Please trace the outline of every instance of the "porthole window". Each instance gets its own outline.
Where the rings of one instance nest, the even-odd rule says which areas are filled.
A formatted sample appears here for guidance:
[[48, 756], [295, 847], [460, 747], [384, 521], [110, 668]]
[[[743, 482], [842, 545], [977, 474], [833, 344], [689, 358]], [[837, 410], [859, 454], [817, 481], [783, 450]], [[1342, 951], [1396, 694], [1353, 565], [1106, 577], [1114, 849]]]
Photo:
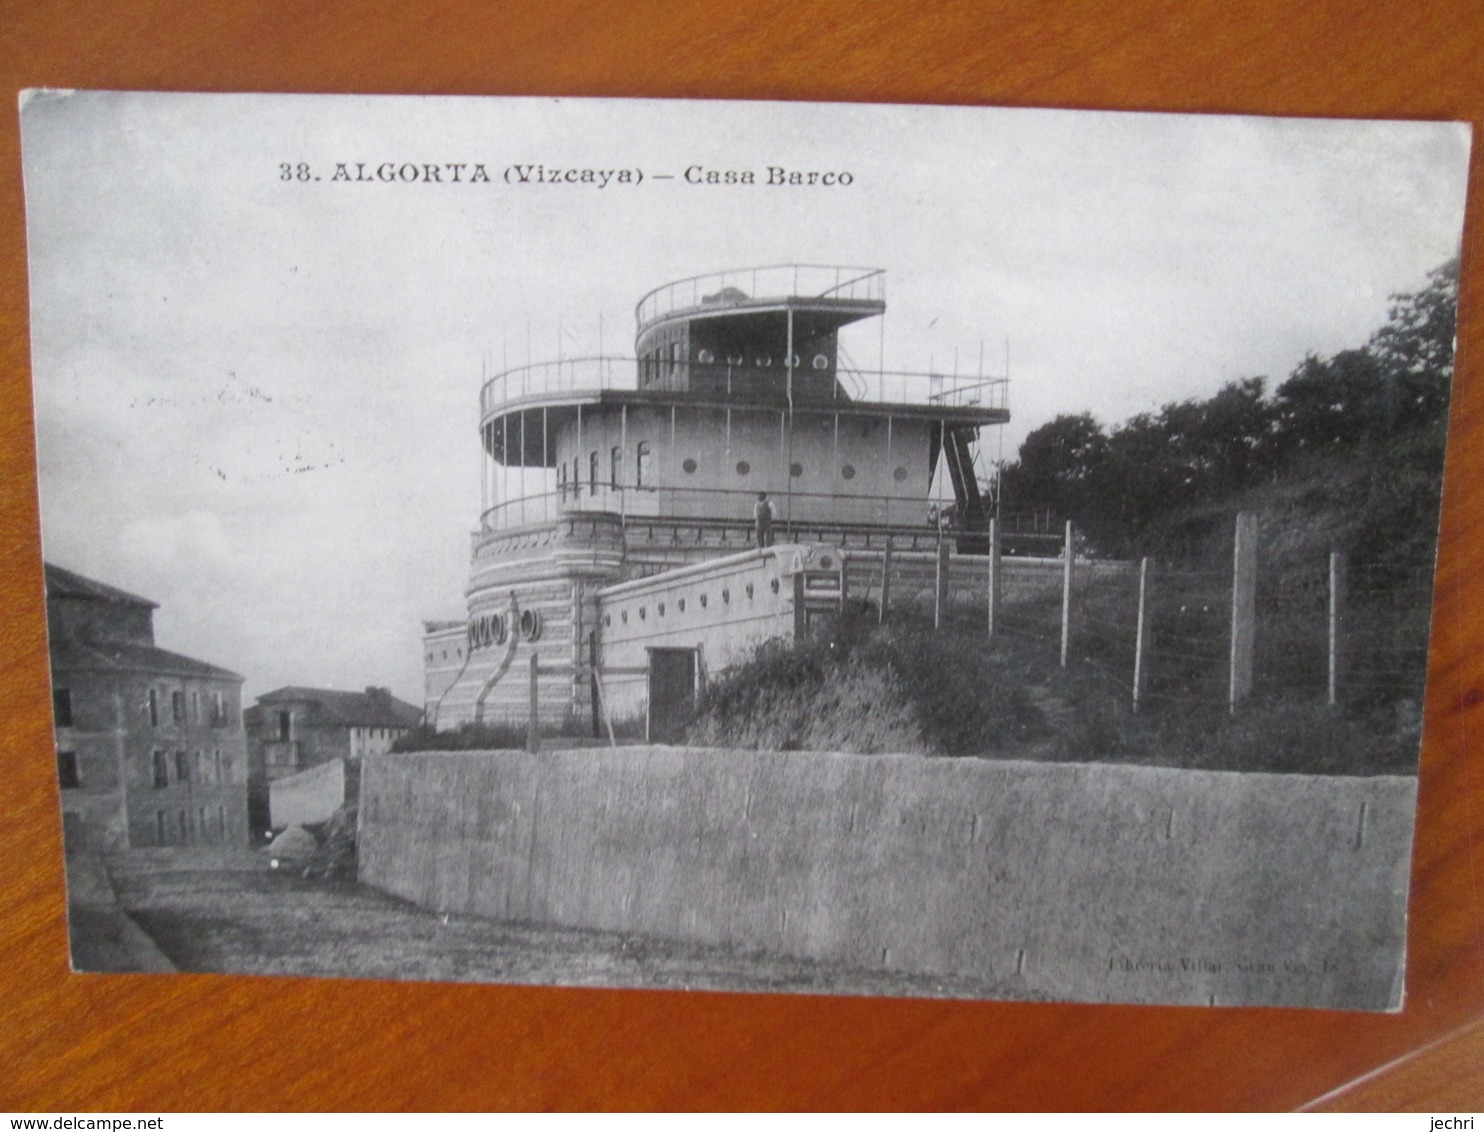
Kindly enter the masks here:
[[780, 589], [780, 584], [778, 578], [773, 578], [770, 583], [772, 592], [777, 595]]
[[728, 364], [734, 366], [742, 366], [745, 362], [744, 355], [738, 354], [729, 355], [727, 359]]
[[697, 469], [697, 463], [695, 459], [691, 458], [686, 458], [682, 464], [683, 471], [688, 474], [693, 474]]
[[772, 364], [772, 358], [768, 355], [759, 355], [756, 359], [755, 363], [758, 368], [769, 368]]
[[801, 358], [796, 354], [792, 356], [792, 368], [799, 368], [801, 364]]
[[799, 462], [795, 462], [790, 465], [790, 475], [795, 478], [801, 477], [803, 474], [803, 467]]
[[824, 370], [828, 368], [829, 364], [829, 360], [827, 356], [823, 354], [816, 354], [812, 361], [813, 368], [817, 370]]
[[519, 627], [521, 634], [526, 641], [533, 642], [540, 638], [542, 624], [540, 615], [536, 611], [528, 609], [520, 613]]
[[697, 355], [697, 359], [700, 363], [709, 365], [714, 363], [715, 357], [713, 351], [706, 349], [701, 349]]
[[906, 481], [908, 475], [906, 467], [898, 466], [893, 473], [893, 479], [898, 482]]
[[832, 556], [826, 554], [821, 556], [820, 561], [820, 567], [823, 569], [831, 569], [833, 566], [833, 560]]
[[750, 462], [743, 460], [736, 463], [736, 471], [739, 476], [747, 476], [750, 472]]
[[848, 480], [853, 479], [856, 474], [856, 470], [852, 464], [845, 464], [841, 470], [841, 475], [843, 479]]

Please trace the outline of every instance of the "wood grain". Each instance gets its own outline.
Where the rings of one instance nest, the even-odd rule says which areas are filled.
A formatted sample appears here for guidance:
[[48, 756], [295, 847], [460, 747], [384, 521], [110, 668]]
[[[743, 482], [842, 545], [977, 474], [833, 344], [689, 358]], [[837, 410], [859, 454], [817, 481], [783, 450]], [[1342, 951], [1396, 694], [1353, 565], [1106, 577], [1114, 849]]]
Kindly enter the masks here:
[[[1471, 756], [1484, 715], [1484, 540], [1480, 539], [1484, 395], [1473, 373], [1481, 354], [1479, 225], [1468, 232], [1414, 880], [1407, 1009], [1394, 1017], [1299, 1011], [1064, 1006], [422, 985], [194, 976], [78, 976], [67, 973], [57, 802], [49, 726], [26, 329], [26, 277], [16, 115], [0, 129], [0, 574], [6, 821], [0, 824], [0, 970], [0, 1109], [876, 1108], [1242, 1109], [1295, 1107], [1419, 1050], [1425, 1051], [1324, 1105], [1484, 1106], [1476, 1020], [1484, 1017], [1484, 953], [1478, 885], [1484, 816], [1484, 771]], [[809, 5], [709, 0], [678, 4], [381, 0], [363, 3], [11, 0], [0, 8], [2, 85], [185, 90], [410, 92], [809, 99], [1443, 118], [1484, 122], [1484, 14], [1467, 3], [1300, 0], [1131, 0], [910, 4], [817, 0]], [[1480, 205], [1476, 158], [1470, 220]]]

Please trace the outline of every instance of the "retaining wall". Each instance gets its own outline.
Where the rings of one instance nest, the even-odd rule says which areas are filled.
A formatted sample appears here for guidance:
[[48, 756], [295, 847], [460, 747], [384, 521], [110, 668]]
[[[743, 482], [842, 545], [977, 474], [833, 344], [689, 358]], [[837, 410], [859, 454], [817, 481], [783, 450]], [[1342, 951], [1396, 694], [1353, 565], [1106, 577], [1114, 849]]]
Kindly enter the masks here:
[[385, 754], [366, 759], [360, 807], [360, 879], [427, 907], [514, 921], [649, 934], [874, 968], [973, 979], [993, 994], [1093, 1001], [1308, 1005], [1382, 1010], [1399, 1006], [1415, 779], [1337, 778], [937, 758], [638, 747], [576, 751]]

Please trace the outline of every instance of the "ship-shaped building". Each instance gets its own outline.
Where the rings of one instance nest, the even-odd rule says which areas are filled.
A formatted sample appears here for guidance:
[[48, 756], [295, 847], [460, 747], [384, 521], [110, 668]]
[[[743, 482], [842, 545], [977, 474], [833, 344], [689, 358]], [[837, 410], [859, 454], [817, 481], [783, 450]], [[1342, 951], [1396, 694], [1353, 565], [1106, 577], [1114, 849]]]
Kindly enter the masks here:
[[980, 428], [1006, 422], [1005, 377], [858, 368], [841, 347], [841, 329], [885, 314], [885, 273], [875, 269], [790, 265], [721, 272], [667, 283], [639, 300], [633, 356], [561, 359], [512, 369], [488, 379], [480, 393], [484, 508], [473, 539], [465, 621], [425, 623], [427, 719], [441, 730], [470, 722], [525, 722], [534, 680], [543, 725], [594, 719], [598, 705], [610, 719], [647, 715], [653, 738], [664, 738], [668, 706], [764, 640], [807, 632], [814, 616], [840, 607], [848, 558], [858, 566], [893, 546], [949, 538], [959, 554], [984, 553], [990, 515], [974, 464]]

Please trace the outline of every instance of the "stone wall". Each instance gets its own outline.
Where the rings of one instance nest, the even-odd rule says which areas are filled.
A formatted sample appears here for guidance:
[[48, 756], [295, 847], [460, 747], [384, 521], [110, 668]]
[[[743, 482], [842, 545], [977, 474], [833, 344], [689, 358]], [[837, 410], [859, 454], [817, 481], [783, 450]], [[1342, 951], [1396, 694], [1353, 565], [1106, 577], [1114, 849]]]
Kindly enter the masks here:
[[1154, 768], [648, 747], [574, 751], [389, 754], [367, 759], [360, 800], [360, 879], [432, 909], [524, 922], [647, 934], [895, 971], [969, 978], [1012, 997], [1169, 1003], [1274, 1004], [1380, 1009], [1398, 1007], [1415, 780], [1238, 774]]

